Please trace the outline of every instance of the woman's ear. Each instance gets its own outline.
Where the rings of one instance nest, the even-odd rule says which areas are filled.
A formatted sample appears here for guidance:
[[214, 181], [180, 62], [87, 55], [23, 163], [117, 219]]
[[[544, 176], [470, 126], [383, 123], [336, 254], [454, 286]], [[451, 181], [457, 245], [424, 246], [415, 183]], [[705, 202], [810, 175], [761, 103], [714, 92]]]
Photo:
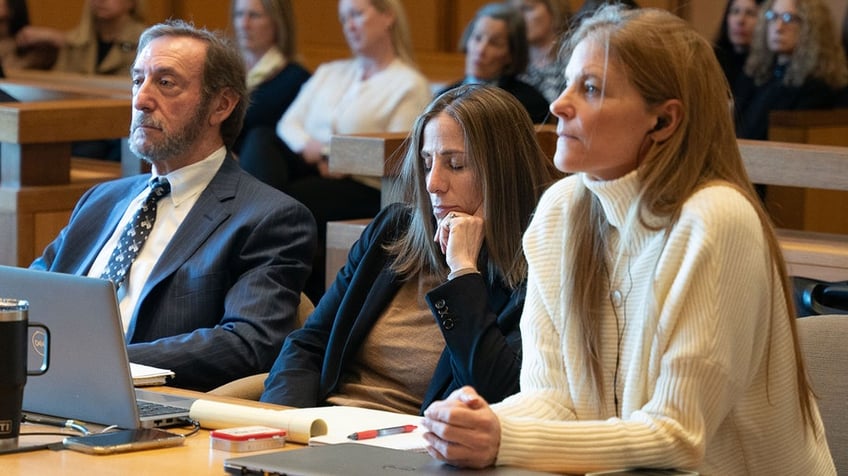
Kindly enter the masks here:
[[683, 111], [682, 102], [677, 99], [669, 99], [654, 108], [653, 112], [657, 117], [655, 125], [649, 132], [652, 139], [656, 142], [662, 142], [668, 139], [674, 133], [681, 123], [683, 116]]

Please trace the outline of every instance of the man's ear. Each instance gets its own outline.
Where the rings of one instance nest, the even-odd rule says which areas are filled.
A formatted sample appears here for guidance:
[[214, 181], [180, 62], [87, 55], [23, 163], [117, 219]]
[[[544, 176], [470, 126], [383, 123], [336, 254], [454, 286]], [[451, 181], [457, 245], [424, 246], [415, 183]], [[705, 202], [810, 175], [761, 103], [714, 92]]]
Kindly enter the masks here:
[[226, 88], [216, 96], [218, 97], [213, 102], [213, 106], [210, 110], [209, 121], [210, 125], [214, 126], [219, 125], [225, 121], [230, 115], [237, 105], [239, 101], [238, 95], [230, 88]]
[[653, 112], [657, 117], [655, 125], [649, 132], [652, 138], [656, 142], [662, 142], [668, 139], [674, 133], [681, 123], [683, 116], [683, 106], [681, 101], [677, 99], [669, 99], [654, 108]]

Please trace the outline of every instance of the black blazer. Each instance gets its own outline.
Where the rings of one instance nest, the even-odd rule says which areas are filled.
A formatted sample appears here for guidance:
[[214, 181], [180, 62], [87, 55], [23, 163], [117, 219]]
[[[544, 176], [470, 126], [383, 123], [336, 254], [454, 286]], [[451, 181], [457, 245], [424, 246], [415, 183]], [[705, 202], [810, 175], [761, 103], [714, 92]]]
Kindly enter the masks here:
[[[337, 391], [346, 363], [352, 361], [374, 324], [404, 283], [388, 268], [394, 257], [385, 252], [382, 245], [392, 241], [409, 226], [411, 211], [403, 205], [395, 204], [383, 210], [364, 231], [349, 253], [347, 262], [302, 328], [290, 334], [266, 381], [262, 401], [300, 407], [323, 406], [328, 397]], [[511, 291], [501, 283], [489, 284], [485, 276], [472, 273], [444, 283], [425, 296], [446, 343], [421, 407], [422, 413], [435, 399], [444, 399], [454, 390], [464, 385], [473, 385], [489, 402], [496, 402], [518, 391], [521, 346], [518, 325], [526, 290], [525, 285]]]

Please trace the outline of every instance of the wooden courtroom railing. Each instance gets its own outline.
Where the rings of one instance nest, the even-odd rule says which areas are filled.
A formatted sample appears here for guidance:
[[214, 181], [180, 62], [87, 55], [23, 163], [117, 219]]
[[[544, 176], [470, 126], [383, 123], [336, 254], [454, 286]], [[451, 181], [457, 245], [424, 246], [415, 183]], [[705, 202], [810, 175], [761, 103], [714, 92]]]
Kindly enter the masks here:
[[[378, 133], [376, 134], [359, 134], [343, 136], [333, 136], [331, 140], [330, 170], [335, 173], [372, 176], [381, 178], [383, 182], [383, 206], [396, 200], [390, 196], [392, 185], [397, 174], [402, 160], [408, 133]], [[551, 159], [556, 145], [556, 127], [550, 124], [536, 125], [537, 137], [543, 150]]]
[[[848, 190], [848, 147], [825, 146], [759, 141], [739, 140], [740, 149], [751, 180], [756, 183], [844, 193]], [[829, 280], [848, 280], [848, 234], [827, 233], [779, 228], [778, 234], [790, 274]], [[835, 203], [829, 209], [834, 214], [838, 207]]]
[[[848, 234], [848, 192], [841, 189], [834, 189], [769, 186], [766, 198], [767, 207], [779, 226], [795, 229], [843, 234]], [[848, 109], [834, 109], [832, 110], [814, 110], [772, 111], [769, 120], [769, 139], [774, 141], [837, 146], [848, 146]]]
[[22, 80], [0, 80], [0, 89], [21, 101], [0, 103], [0, 264], [27, 266], [66, 224], [74, 205], [81, 195], [95, 183], [121, 175], [120, 164], [71, 159], [71, 148], [74, 141], [120, 138], [128, 134], [132, 102], [128, 95], [101, 89], [94, 83], [87, 93], [82, 86], [60, 83], [52, 88], [41, 82], [27, 83]]
[[[837, 191], [848, 191], [848, 147], [822, 146], [761, 141], [739, 140], [739, 146], [752, 182], [775, 185]], [[370, 134], [353, 136], [337, 136], [332, 139], [330, 170], [341, 173], [381, 176], [384, 186], [383, 204], [389, 203], [395, 198], [388, 195], [397, 166], [403, 155], [395, 152], [404, 144], [405, 134]], [[832, 280], [848, 279], [848, 234], [818, 233], [800, 230], [778, 229], [780, 241], [791, 274]], [[348, 250], [367, 224], [368, 219], [328, 223], [327, 263], [326, 270], [328, 285], [344, 262]], [[556, 142], [555, 127], [550, 125], [537, 127], [537, 138], [548, 155], [553, 156]]]
[[[39, 89], [40, 98], [35, 100], [44, 100], [44, 94], [54, 93], [58, 98], [66, 98], [68, 93], [89, 97], [93, 96], [126, 99], [131, 97], [132, 84], [129, 76], [85, 75], [55, 71], [29, 70], [7, 70], [6, 79], [11, 82]], [[23, 98], [17, 98], [21, 100], [28, 100]]]

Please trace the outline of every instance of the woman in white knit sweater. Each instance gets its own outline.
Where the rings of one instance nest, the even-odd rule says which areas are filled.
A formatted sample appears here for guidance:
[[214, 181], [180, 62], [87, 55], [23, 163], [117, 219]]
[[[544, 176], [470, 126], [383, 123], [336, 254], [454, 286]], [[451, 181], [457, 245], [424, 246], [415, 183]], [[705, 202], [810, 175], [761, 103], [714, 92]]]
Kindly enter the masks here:
[[703, 474], [835, 474], [820, 416], [806, 377], [799, 349], [784, 263], [772, 228], [747, 177], [734, 136], [729, 88], [708, 42], [677, 17], [665, 11], [648, 9], [627, 12], [611, 6], [585, 22], [571, 39], [565, 53], [567, 87], [550, 108], [559, 119], [556, 166], [573, 174], [545, 192], [523, 241], [529, 268], [527, 298], [521, 323], [523, 354], [519, 393], [491, 407], [470, 388], [464, 388], [426, 409], [424, 423], [431, 456], [461, 466], [513, 465], [560, 472], [582, 472], [636, 467], [692, 469]]

